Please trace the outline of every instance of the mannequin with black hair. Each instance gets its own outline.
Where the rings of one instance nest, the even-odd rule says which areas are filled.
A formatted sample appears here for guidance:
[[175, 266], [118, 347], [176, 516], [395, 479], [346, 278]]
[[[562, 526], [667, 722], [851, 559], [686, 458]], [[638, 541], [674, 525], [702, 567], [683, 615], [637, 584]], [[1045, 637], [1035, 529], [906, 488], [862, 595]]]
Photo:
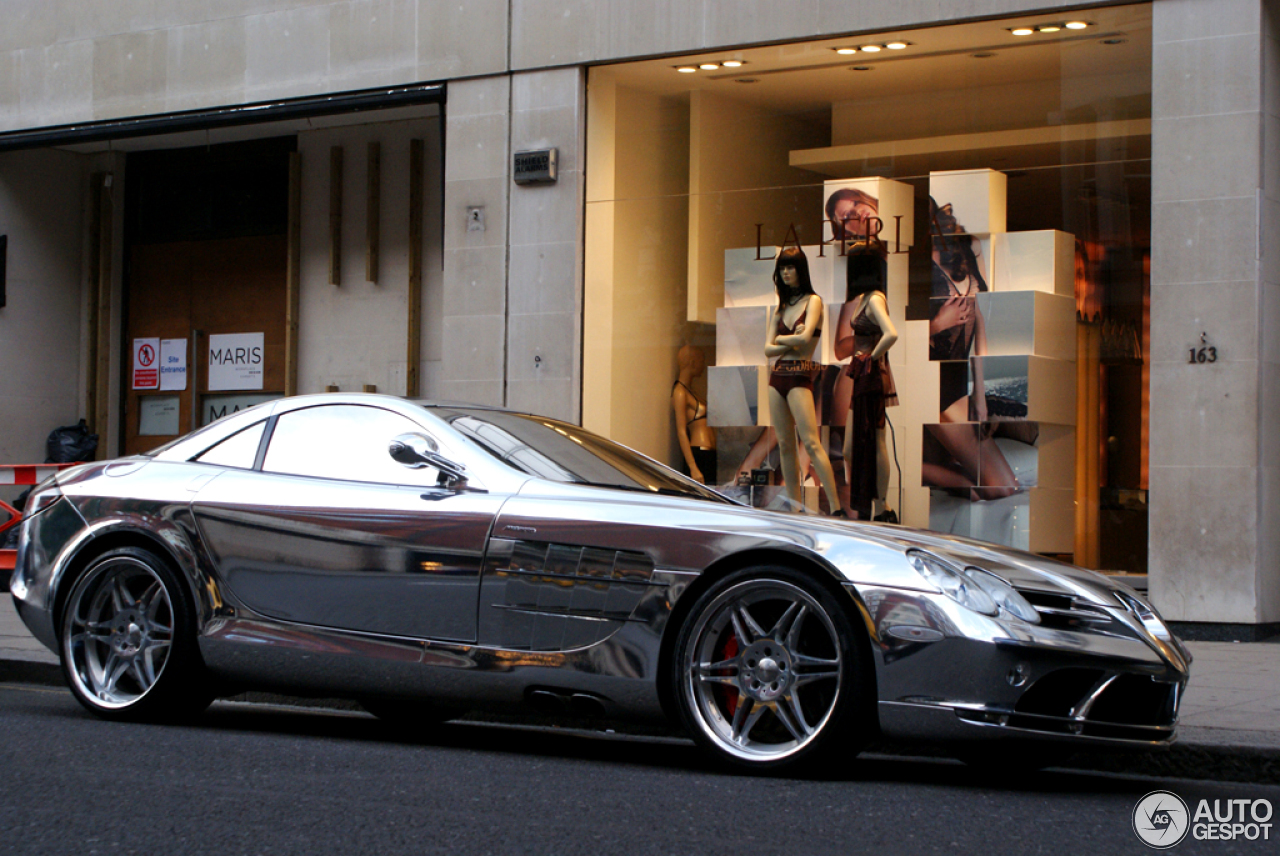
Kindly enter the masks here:
[[779, 252], [773, 277], [778, 304], [768, 320], [765, 350], [766, 357], [776, 358], [770, 373], [768, 397], [771, 417], [777, 433], [780, 459], [786, 493], [793, 502], [802, 504], [802, 485], [796, 437], [804, 444], [834, 516], [847, 516], [840, 505], [833, 468], [821, 440], [814, 401], [813, 385], [822, 365], [812, 359], [819, 342], [823, 316], [823, 301], [813, 290], [807, 258], [799, 247], [787, 247]]
[[[886, 407], [899, 404], [887, 353], [899, 338], [887, 308], [887, 247], [875, 238], [852, 246], [847, 254], [846, 297], [837, 326], [837, 337], [834, 348], [837, 359], [850, 359], [838, 382], [842, 399], [848, 400], [844, 427], [843, 456], [849, 471], [849, 509], [860, 519], [873, 519], [873, 502], [883, 503], [888, 493], [889, 463], [886, 439]], [[889, 517], [887, 510], [880, 517], [897, 520]]]

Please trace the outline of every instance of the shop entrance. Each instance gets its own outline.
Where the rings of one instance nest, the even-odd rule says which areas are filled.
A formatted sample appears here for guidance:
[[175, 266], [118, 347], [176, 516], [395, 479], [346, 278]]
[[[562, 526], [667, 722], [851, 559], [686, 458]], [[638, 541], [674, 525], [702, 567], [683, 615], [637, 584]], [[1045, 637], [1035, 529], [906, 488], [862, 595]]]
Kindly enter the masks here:
[[291, 137], [194, 148], [130, 154], [127, 166], [124, 301], [123, 454], [144, 452], [227, 413], [285, 394], [288, 155], [296, 147]]

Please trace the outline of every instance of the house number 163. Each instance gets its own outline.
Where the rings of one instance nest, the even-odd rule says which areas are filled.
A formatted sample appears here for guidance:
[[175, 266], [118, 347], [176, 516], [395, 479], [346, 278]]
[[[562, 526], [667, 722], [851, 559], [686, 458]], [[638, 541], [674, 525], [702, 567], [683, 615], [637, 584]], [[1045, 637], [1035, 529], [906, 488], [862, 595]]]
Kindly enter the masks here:
[[1208, 345], [1206, 334], [1202, 333], [1200, 340], [1200, 347], [1191, 347], [1189, 350], [1189, 363], [1194, 364], [1216, 363], [1218, 356], [1216, 347]]

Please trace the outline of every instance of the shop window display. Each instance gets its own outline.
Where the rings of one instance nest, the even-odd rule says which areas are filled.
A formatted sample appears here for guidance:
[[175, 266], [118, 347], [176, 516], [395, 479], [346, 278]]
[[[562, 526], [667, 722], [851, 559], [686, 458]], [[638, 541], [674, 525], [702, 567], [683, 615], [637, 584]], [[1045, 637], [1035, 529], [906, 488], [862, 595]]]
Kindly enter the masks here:
[[[975, 22], [909, 34], [920, 49], [840, 67], [826, 42], [743, 51], [750, 74], [677, 75], [658, 60], [591, 71], [588, 138], [614, 145], [609, 180], [588, 188], [583, 402], [586, 425], [689, 469], [693, 426], [715, 435], [715, 474], [699, 466], [704, 481], [760, 505], [889, 520], [1059, 554], [1094, 568], [1144, 570], [1145, 555], [1109, 556], [1098, 544], [1145, 542], [1146, 284], [1150, 214], [1150, 9], [1140, 5], [1097, 9], [1098, 32], [1124, 31], [1124, 44], [1071, 34], [999, 49], [1015, 20]], [[773, 281], [781, 255], [805, 259], [814, 296], [790, 304]], [[697, 349], [707, 364], [679, 389], [689, 348]], [[799, 388], [812, 402], [812, 423], [788, 401]], [[670, 397], [662, 425], [641, 404]], [[980, 63], [965, 52], [972, 44], [995, 48], [995, 58]], [[798, 374], [784, 396], [780, 374]], [[801, 329], [805, 355], [791, 349]]]

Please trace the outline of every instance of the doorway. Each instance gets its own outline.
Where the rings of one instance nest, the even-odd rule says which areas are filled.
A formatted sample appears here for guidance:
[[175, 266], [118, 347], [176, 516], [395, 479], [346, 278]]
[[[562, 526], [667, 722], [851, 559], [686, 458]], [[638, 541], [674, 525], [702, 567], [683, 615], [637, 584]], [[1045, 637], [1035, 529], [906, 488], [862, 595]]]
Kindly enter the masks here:
[[127, 160], [124, 295], [125, 372], [121, 432], [124, 455], [138, 454], [188, 432], [220, 416], [284, 394], [289, 153], [296, 148], [294, 136], [183, 149], [132, 153]]

